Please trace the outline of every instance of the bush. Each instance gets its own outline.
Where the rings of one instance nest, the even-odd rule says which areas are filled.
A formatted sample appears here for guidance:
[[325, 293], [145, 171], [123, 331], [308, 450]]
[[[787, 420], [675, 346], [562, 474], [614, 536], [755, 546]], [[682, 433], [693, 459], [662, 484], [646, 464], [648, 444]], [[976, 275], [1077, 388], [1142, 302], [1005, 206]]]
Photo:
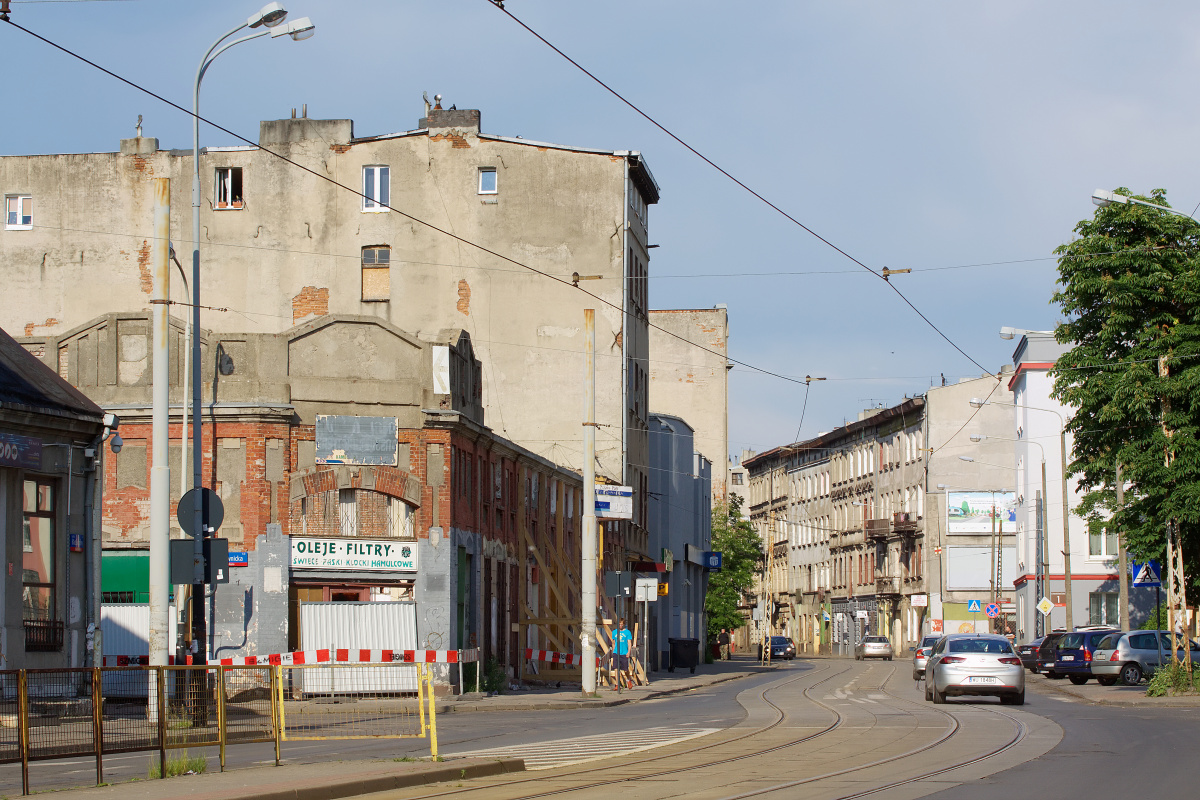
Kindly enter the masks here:
[[1158, 697], [1191, 693], [1200, 690], [1200, 677], [1193, 672], [1188, 672], [1182, 663], [1171, 663], [1157, 670], [1149, 681], [1146, 694], [1151, 697]]
[[482, 691], [490, 693], [502, 694], [508, 683], [507, 676], [504, 667], [500, 664], [498, 660], [493, 658], [487, 661], [484, 668], [482, 687]]

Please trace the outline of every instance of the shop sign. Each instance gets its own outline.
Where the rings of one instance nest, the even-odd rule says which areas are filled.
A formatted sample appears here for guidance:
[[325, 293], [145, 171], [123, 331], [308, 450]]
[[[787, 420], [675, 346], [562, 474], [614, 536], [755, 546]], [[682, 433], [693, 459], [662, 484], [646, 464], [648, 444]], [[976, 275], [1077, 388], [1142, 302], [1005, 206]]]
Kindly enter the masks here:
[[42, 440], [35, 438], [0, 432], [0, 466], [14, 467], [22, 469], [39, 470], [41, 465]]
[[910, 603], [912, 607], [928, 607], [928, 596], [924, 594], [915, 594], [910, 596]]
[[351, 538], [339, 539], [322, 539], [307, 537], [291, 537], [291, 568], [298, 569], [398, 572], [415, 572], [417, 568], [416, 542]]

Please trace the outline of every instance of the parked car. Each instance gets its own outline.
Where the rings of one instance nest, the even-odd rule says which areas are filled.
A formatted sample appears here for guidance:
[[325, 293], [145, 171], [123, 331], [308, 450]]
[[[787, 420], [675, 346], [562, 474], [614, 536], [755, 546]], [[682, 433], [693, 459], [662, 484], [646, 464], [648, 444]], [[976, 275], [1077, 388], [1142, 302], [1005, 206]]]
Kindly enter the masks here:
[[913, 679], [918, 681], [924, 678], [927, 660], [929, 654], [941, 636], [934, 635], [924, 637], [919, 645], [915, 649], [913, 661]]
[[1064, 677], [1055, 672], [1056, 650], [1057, 641], [1068, 633], [1064, 630], [1056, 630], [1044, 636], [1038, 650], [1037, 661], [1038, 668], [1047, 678], [1056, 679]]
[[1092, 676], [1093, 653], [1098, 643], [1115, 633], [1121, 633], [1118, 629], [1106, 626], [1090, 626], [1077, 629], [1059, 638], [1055, 647], [1055, 655], [1054, 672], [1059, 675], [1065, 675], [1074, 685], [1084, 685]]
[[1006, 637], [994, 634], [951, 634], [941, 638], [930, 653], [926, 666], [925, 698], [938, 704], [945, 703], [948, 696], [963, 695], [990, 695], [999, 697], [1003, 704], [1023, 705], [1025, 696], [1025, 671], [1021, 661]]
[[856, 660], [863, 660], [869, 658], [881, 658], [889, 661], [893, 659], [893, 649], [889, 640], [882, 636], [866, 636], [855, 646], [854, 655]]
[[794, 660], [797, 651], [795, 644], [790, 638], [782, 636], [770, 636], [771, 654], [771, 659], [781, 659]]
[[1030, 642], [1017, 647], [1016, 651], [1021, 660], [1024, 667], [1030, 671], [1036, 673], [1039, 671], [1038, 662], [1038, 652], [1041, 644], [1045, 637], [1036, 638]]
[[[1171, 632], [1147, 630], [1112, 634], [1100, 642], [1093, 653], [1092, 673], [1102, 685], [1111, 685], [1119, 680], [1126, 685], [1136, 685], [1145, 677], [1151, 677], [1160, 665], [1171, 660]], [[1191, 654], [1194, 661], [1200, 660], [1200, 645], [1190, 641]]]

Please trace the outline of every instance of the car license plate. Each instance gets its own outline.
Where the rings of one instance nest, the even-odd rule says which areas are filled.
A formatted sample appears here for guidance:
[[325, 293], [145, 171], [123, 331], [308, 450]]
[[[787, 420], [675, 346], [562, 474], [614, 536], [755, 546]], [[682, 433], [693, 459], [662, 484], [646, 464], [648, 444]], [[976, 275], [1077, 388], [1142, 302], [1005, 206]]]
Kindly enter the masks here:
[[1063, 656], [1061, 660], [1066, 661], [1074, 661], [1074, 656]]
[[968, 677], [966, 681], [969, 684], [1000, 684], [1001, 682], [998, 678], [992, 677], [984, 677], [976, 676], [974, 677]]

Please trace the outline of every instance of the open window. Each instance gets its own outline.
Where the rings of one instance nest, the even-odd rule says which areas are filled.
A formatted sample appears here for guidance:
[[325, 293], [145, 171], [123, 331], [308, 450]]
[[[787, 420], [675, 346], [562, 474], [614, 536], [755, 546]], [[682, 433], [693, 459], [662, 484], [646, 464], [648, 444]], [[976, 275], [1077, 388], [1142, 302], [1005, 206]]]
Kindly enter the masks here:
[[241, 167], [224, 167], [216, 169], [216, 209], [240, 209], [244, 208], [243, 185], [243, 173]]

